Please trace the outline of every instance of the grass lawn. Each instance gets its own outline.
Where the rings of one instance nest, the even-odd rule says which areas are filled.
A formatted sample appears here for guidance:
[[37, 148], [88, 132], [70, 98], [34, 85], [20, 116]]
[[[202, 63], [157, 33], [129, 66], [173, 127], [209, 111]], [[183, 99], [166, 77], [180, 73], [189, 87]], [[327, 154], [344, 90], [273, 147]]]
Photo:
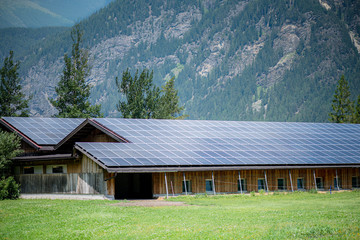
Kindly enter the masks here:
[[282, 195], [257, 196], [241, 195], [205, 196], [201, 195], [174, 198], [169, 201], [184, 201], [190, 206], [140, 207], [121, 207], [114, 205], [117, 201], [44, 200], [10, 200], [0, 201], [0, 239], [145, 239], [174, 239], [236, 239], [240, 238], [249, 239], [301, 239], [305, 238], [336, 239], [360, 239], [360, 191], [330, 194], [297, 193]]

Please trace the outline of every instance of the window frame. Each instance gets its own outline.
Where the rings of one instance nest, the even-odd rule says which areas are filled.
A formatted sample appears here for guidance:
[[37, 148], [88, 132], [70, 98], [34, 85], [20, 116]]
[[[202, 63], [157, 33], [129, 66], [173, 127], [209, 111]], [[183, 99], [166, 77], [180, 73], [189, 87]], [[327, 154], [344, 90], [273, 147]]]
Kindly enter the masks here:
[[[43, 165], [32, 165], [28, 166], [24, 166], [22, 169], [22, 173], [27, 175], [32, 174], [43, 174]], [[25, 169], [29, 169], [31, 168], [34, 170], [31, 172], [27, 172], [26, 174]]]
[[[297, 179], [297, 189], [300, 190], [305, 190], [304, 178], [302, 177], [298, 178]], [[301, 180], [302, 185], [303, 186], [299, 188], [299, 184], [298, 180]]]
[[[266, 190], [266, 187], [265, 178], [258, 178], [257, 185], [257, 187], [258, 191], [262, 190]], [[263, 181], [263, 185], [262, 183], [263, 188], [260, 188], [259, 181]]]
[[[352, 186], [353, 190], [355, 187], [355, 189], [360, 188], [359, 184], [360, 182], [360, 178], [359, 180], [360, 177], [358, 176], [352, 176]], [[356, 182], [354, 187], [354, 180], [355, 178], [355, 182]]]
[[336, 180], [337, 178], [338, 180], [339, 189], [342, 189], [342, 182], [340, 177], [336, 178], [335, 176], [334, 178], [334, 183], [333, 181], [334, 184], [333, 189], [337, 189]]
[[[212, 179], [205, 179], [205, 191], [208, 192], [213, 192], [213, 183]], [[211, 184], [209, 185], [211, 190], [208, 190], [207, 187], [208, 186], [207, 182], [208, 182]]]
[[[316, 177], [316, 188], [319, 189], [324, 189], [324, 186], [323, 177]], [[320, 181], [319, 180], [320, 178]], [[320, 183], [320, 186], [319, 184]]]
[[[185, 180], [186, 187], [187, 193], [193, 193], [192, 192], [192, 187], [191, 180]], [[183, 180], [182, 182], [182, 193], [186, 193], [185, 191], [184, 182]]]
[[[243, 192], [247, 192], [247, 185], [246, 178], [241, 178], [242, 190]], [[238, 192], [241, 192], [240, 189], [239, 179], [237, 179], [237, 186]]]
[[[287, 187], [286, 178], [277, 178], [277, 190], [280, 191], [286, 191], [287, 189]], [[279, 180], [283, 180], [283, 189], [280, 189], [279, 186]]]

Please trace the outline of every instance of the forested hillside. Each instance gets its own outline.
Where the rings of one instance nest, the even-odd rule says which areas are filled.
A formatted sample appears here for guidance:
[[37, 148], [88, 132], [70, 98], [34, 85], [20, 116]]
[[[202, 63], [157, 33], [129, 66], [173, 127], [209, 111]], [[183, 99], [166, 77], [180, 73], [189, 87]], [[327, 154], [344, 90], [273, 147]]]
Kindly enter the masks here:
[[[350, 85], [353, 96], [360, 94], [360, 3], [354, 0], [329, 0], [325, 1], [313, 0], [251, 0], [243, 1], [227, 0], [182, 1], [170, 0], [117, 0], [80, 23], [84, 31], [85, 46], [90, 50], [92, 69], [89, 81], [94, 86], [91, 98], [94, 103], [101, 103], [105, 116], [118, 116], [116, 105], [120, 97], [115, 86], [115, 76], [121, 77], [122, 72], [128, 67], [133, 73], [136, 69], [150, 68], [154, 70], [154, 81], [159, 85], [172, 76], [176, 76], [176, 85], [181, 101], [185, 106], [185, 113], [194, 119], [293, 121], [309, 121], [322, 122], [327, 121], [336, 84], [343, 73]], [[54, 97], [54, 90], [62, 68], [63, 54], [71, 48], [70, 29], [43, 29], [48, 32], [41, 40], [35, 39], [30, 32], [26, 33], [32, 41], [14, 53], [22, 62], [23, 87], [27, 94], [32, 94], [31, 114], [46, 116], [54, 114], [54, 110], [47, 101], [47, 97]], [[1, 38], [17, 39], [22, 30], [10, 29]], [[3, 59], [6, 46], [2, 40], [0, 52]], [[32, 31], [43, 31], [38, 28]]]

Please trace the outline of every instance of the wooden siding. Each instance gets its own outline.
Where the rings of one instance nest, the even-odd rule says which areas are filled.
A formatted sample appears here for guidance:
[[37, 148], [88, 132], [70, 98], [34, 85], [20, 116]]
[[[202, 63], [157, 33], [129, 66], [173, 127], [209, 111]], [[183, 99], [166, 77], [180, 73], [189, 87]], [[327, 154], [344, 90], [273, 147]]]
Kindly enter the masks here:
[[[240, 171], [214, 171], [215, 189], [217, 193], [234, 193], [238, 192], [238, 186], [239, 172], [242, 179], [246, 179], [246, 192], [254, 191], [258, 191], [258, 179], [265, 179], [265, 170], [240, 170]], [[303, 178], [304, 188], [307, 190], [315, 188], [314, 173], [316, 178], [322, 178], [323, 182], [324, 190], [329, 190], [330, 186], [334, 190], [334, 179], [336, 176], [336, 168], [331, 168], [327, 169], [290, 169], [293, 188], [294, 191], [298, 190], [297, 185], [297, 178]], [[202, 172], [185, 172], [186, 180], [190, 180], [192, 193], [206, 193], [205, 182], [208, 179], [212, 179], [212, 171], [204, 171]], [[271, 170], [266, 170], [267, 181], [269, 191], [278, 191], [278, 179], [280, 178], [285, 179], [286, 187], [286, 191], [292, 191], [291, 186], [289, 170], [282, 169], [280, 170], [275, 169]], [[183, 172], [166, 172], [168, 187], [168, 191], [170, 195], [175, 194], [182, 194]], [[360, 168], [338, 168], [337, 171], [343, 189], [352, 189], [352, 176], [360, 176], [359, 172]], [[165, 173], [152, 173], [153, 183], [153, 195], [161, 195], [166, 194], [165, 177]]]
[[29, 144], [22, 140], [21, 143], [21, 148], [24, 152], [25, 154], [30, 153], [35, 153], [37, 151], [33, 146], [32, 148]]
[[72, 173], [70, 174], [23, 174], [15, 176], [21, 185], [21, 193], [66, 193], [89, 194], [106, 194], [106, 185], [103, 179], [103, 173]]
[[81, 166], [81, 172], [84, 173], [99, 173], [103, 172], [103, 168], [102, 168], [96, 163], [85, 155], [82, 155]]
[[106, 134], [99, 130], [98, 129], [94, 129], [88, 134], [86, 138], [82, 139], [81, 142], [118, 142]]

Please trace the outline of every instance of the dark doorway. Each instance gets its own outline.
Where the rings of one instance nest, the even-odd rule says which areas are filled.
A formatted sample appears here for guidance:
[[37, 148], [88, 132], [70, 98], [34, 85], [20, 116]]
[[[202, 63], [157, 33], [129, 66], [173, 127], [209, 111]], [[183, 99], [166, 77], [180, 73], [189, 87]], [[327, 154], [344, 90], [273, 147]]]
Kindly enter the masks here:
[[115, 184], [115, 199], [153, 199], [152, 188], [152, 173], [120, 173], [122, 174], [117, 174]]

